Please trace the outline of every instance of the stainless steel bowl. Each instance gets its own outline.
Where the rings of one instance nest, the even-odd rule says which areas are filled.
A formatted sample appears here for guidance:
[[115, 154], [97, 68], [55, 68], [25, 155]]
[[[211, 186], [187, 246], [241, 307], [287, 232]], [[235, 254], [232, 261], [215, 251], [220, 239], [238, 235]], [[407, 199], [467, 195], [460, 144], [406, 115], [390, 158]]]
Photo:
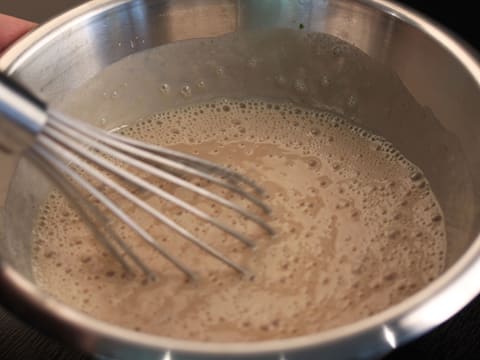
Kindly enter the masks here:
[[[0, 58], [0, 68], [42, 94], [45, 98], [72, 113], [96, 123], [104, 115], [114, 120], [106, 125], [111, 126], [160, 110], [169, 104], [156, 101], [152, 94], [162, 78], [170, 76], [169, 81], [180, 84], [187, 79], [182, 72], [166, 71], [169, 67], [162, 62], [153, 70], [141, 51], [181, 40], [214, 37], [230, 33], [277, 28], [301, 29], [305, 32], [322, 32], [333, 35], [355, 45], [370, 57], [371, 61], [359, 55], [368, 71], [361, 66], [350, 73], [357, 105], [344, 111], [353, 121], [367, 119], [363, 125], [391, 140], [406, 156], [424, 170], [445, 212], [448, 236], [447, 270], [429, 286], [403, 302], [365, 320], [322, 333], [282, 340], [247, 343], [217, 344], [176, 340], [136, 333], [92, 319], [56, 301], [35, 287], [31, 275], [29, 235], [33, 216], [32, 204], [38, 203], [47, 189], [41, 180], [27, 171], [22, 162], [0, 153], [0, 199], [2, 214], [0, 228], [0, 300], [19, 316], [38, 327], [89, 352], [117, 359], [220, 359], [231, 358], [270, 359], [367, 358], [379, 356], [438, 325], [466, 305], [480, 291], [480, 221], [480, 155], [480, 65], [472, 50], [441, 28], [409, 9], [381, 0], [300, 0], [296, 1], [212, 0], [132, 0], [94, 0], [46, 23], [22, 39]], [[341, 108], [347, 94], [338, 89], [338, 96], [328, 96], [336, 91], [311, 93], [307, 100], [298, 95], [296, 100], [314, 104], [318, 96], [323, 96], [330, 107]], [[114, 103], [102, 97], [101, 93], [123, 83], [127, 78], [132, 83], [130, 93]], [[242, 77], [242, 89], [255, 91], [259, 76]], [[183, 70], [192, 58], [185, 53], [174, 65]], [[321, 72], [308, 79], [313, 89]], [[110, 65], [132, 54], [131, 60]], [[233, 74], [231, 80], [238, 80], [243, 74]], [[144, 97], [135, 97], [144, 87]], [[230, 57], [234, 63], [242, 53]], [[215, 89], [222, 95], [221, 85]], [[258, 95], [270, 95], [268, 90]]]

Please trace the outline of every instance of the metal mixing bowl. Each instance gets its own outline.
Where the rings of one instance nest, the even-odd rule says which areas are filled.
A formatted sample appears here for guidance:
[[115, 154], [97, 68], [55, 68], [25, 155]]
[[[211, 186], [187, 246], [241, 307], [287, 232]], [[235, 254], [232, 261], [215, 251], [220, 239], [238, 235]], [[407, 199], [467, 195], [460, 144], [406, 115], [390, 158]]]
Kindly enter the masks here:
[[[49, 187], [22, 162], [0, 153], [0, 201], [2, 214], [0, 226], [0, 299], [8, 308], [34, 325], [89, 352], [118, 359], [198, 359], [227, 358], [270, 359], [368, 358], [378, 356], [429, 330], [457, 312], [479, 292], [480, 262], [479, 216], [480, 204], [480, 121], [480, 65], [472, 50], [441, 28], [409, 9], [381, 0], [300, 0], [296, 1], [218, 0], [99, 0], [90, 2], [50, 21], [22, 39], [0, 58], [0, 69], [29, 85], [46, 99], [73, 114], [103, 126], [113, 127], [178, 104], [175, 99], [159, 100], [158, 88], [166, 78], [174, 89], [186, 85], [208, 65], [208, 58], [191, 56], [191, 48], [176, 48], [176, 55], [157, 64], [143, 51], [180, 40], [214, 37], [230, 33], [288, 28], [303, 32], [325, 32], [353, 44], [371, 58], [356, 53], [357, 66], [335, 49], [331, 59], [305, 65], [308, 94], [295, 93], [290, 86], [281, 91], [275, 85], [274, 67], [268, 64], [253, 74], [228, 70], [248, 55], [225, 46], [217, 48], [228, 76], [230, 87], [212, 77], [208, 95], [245, 95], [285, 97], [314, 106], [320, 103], [344, 112], [347, 117], [385, 137], [424, 171], [444, 211], [448, 237], [447, 269], [438, 279], [406, 300], [378, 314], [356, 323], [320, 333], [290, 339], [249, 343], [217, 344], [176, 340], [137, 333], [95, 320], [56, 301], [36, 288], [31, 276], [30, 237], [35, 208]], [[322, 66], [345, 66], [324, 83], [332, 85], [322, 89]], [[118, 100], [101, 96], [128, 82], [129, 86]], [[253, 49], [267, 58], [268, 41]], [[297, 55], [291, 69], [300, 66], [303, 58]], [[201, 100], [202, 96], [194, 94], [187, 102]], [[337, 85], [347, 76], [346, 85]], [[293, 73], [285, 79], [295, 81]], [[128, 60], [115, 63], [129, 55]], [[194, 61], [198, 67], [188, 67]]]

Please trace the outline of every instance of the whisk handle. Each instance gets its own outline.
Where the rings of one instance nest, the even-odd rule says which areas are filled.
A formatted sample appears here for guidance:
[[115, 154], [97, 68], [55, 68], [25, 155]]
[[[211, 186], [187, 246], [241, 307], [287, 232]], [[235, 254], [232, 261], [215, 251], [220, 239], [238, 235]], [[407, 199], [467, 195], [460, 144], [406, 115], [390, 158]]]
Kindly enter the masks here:
[[0, 148], [7, 152], [19, 152], [27, 148], [35, 140], [35, 136], [40, 132], [48, 119], [47, 108], [46, 104], [42, 101], [30, 91], [16, 81], [1, 72], [0, 73]]

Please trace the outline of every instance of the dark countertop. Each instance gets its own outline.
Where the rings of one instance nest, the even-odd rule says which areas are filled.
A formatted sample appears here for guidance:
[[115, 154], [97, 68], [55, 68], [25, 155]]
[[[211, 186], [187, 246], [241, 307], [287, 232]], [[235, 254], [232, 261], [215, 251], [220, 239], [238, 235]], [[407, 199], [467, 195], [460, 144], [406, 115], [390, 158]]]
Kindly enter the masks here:
[[[462, 311], [451, 319], [431, 332], [388, 355], [384, 360], [399, 360], [414, 356], [422, 359], [449, 360], [480, 359], [480, 295]], [[42, 334], [17, 320], [0, 307], [0, 359], [7, 360], [27, 359], [36, 360], [87, 360], [92, 358], [60, 343]], [[458, 34], [476, 48], [480, 50], [480, 32], [477, 21], [473, 16], [477, 13], [475, 9], [477, 1], [408, 0], [398, 1], [408, 4], [435, 19]], [[42, 6], [49, 1], [41, 2]]]

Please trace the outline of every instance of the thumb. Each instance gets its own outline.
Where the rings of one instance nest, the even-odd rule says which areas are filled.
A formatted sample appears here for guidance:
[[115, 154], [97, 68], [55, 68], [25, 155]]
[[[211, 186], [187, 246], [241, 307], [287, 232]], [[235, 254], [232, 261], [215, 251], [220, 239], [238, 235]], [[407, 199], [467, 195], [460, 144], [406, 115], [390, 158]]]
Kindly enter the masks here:
[[24, 34], [34, 28], [36, 24], [29, 21], [17, 18], [2, 14], [0, 14], [0, 53], [6, 49], [10, 45]]

